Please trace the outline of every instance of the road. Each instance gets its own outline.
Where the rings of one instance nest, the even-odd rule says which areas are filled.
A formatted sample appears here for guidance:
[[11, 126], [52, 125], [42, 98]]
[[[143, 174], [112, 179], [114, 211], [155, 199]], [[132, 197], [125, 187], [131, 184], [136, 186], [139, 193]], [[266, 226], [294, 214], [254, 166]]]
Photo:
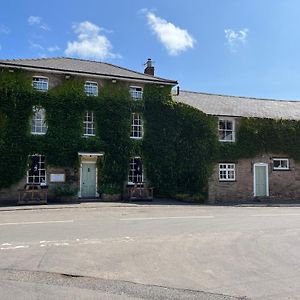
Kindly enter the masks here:
[[138, 205], [104, 206], [100, 204], [93, 207], [0, 211], [0, 299], [210, 299], [300, 299], [300, 207], [218, 207], [186, 205]]

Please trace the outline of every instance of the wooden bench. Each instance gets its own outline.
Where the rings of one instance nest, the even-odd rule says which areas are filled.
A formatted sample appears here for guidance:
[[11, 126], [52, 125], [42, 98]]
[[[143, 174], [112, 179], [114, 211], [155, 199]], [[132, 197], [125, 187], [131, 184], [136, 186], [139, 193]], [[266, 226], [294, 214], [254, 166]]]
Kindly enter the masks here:
[[39, 185], [31, 185], [27, 184], [24, 188], [25, 189], [20, 189], [18, 190], [19, 194], [18, 202], [17, 203], [18, 205], [25, 204], [47, 204], [47, 188], [43, 188]]

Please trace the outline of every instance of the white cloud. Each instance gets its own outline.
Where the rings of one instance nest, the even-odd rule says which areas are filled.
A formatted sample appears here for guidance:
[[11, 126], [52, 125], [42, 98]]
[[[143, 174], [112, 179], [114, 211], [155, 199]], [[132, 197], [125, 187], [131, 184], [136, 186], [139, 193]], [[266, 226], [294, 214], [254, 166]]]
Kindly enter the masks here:
[[42, 19], [41, 17], [37, 16], [30, 16], [29, 15], [28, 20], [29, 25], [39, 25], [41, 23]]
[[10, 32], [9, 28], [2, 24], [0, 24], [0, 33], [7, 34], [11, 33]]
[[226, 45], [227, 45], [230, 51], [234, 53], [238, 51], [239, 47], [244, 45], [246, 44], [249, 30], [248, 28], [244, 28], [244, 29], [237, 31], [235, 31], [231, 29], [226, 29], [224, 30], [225, 34], [225, 37], [227, 41]]
[[196, 42], [194, 38], [189, 34], [187, 30], [179, 28], [172, 23], [167, 21], [166, 20], [156, 16], [153, 12], [151, 12], [146, 9], [141, 11], [146, 14], [148, 24], [159, 40], [164, 46], [167, 50], [170, 55], [177, 55], [182, 52], [194, 47], [195, 42]]
[[29, 25], [33, 26], [37, 26], [41, 29], [47, 31], [51, 30], [50, 29], [50, 28], [46, 23], [42, 22], [42, 18], [38, 16], [29, 16], [27, 20], [29, 24]]
[[47, 51], [52, 52], [58, 51], [61, 49], [56, 45], [54, 46], [47, 47]]
[[34, 49], [37, 49], [44, 50], [44, 47], [41, 45], [37, 43], [30, 41], [29, 40], [30, 47]]
[[122, 57], [119, 55], [112, 52], [113, 47], [111, 43], [103, 33], [104, 29], [88, 21], [85, 21], [78, 24], [73, 25], [72, 27], [74, 31], [77, 35], [77, 40], [71, 42], [69, 41], [67, 45], [67, 49], [65, 50], [65, 54], [70, 56], [75, 55], [84, 58], [100, 59], [113, 58], [117, 58]]

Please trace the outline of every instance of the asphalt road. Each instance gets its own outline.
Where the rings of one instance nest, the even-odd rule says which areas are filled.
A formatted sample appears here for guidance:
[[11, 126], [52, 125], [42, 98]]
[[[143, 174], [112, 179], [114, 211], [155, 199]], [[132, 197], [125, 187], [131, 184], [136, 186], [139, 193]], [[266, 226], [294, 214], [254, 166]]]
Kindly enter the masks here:
[[240, 299], [244, 297], [248, 299], [300, 299], [300, 207], [281, 207], [277, 208], [259, 207], [221, 207], [178, 205], [150, 205], [110, 207], [99, 204], [93, 207], [33, 210], [18, 210], [0, 211], [0, 299], [173, 299]]

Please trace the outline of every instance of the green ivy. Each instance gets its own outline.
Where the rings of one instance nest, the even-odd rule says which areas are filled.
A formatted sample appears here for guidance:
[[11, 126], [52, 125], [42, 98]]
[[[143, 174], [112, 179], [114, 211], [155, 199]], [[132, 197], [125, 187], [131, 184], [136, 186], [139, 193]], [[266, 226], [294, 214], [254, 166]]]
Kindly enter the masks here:
[[[192, 107], [172, 101], [171, 88], [152, 84], [145, 84], [142, 101], [131, 101], [126, 83], [106, 83], [101, 89], [98, 97], [87, 97], [83, 91], [83, 81], [73, 79], [65, 80], [61, 86], [45, 93], [34, 91], [31, 86], [31, 78], [25, 72], [17, 71], [11, 72], [1, 71], [0, 79], [0, 188], [8, 187], [25, 177], [29, 154], [39, 153], [45, 155], [49, 166], [77, 168], [78, 164], [78, 152], [105, 152], [104, 158], [99, 161], [100, 187], [121, 191], [127, 179], [130, 156], [141, 156], [143, 161], [148, 182], [154, 189], [157, 196], [172, 196], [179, 194], [199, 195], [204, 192], [214, 164], [218, 161], [231, 161], [243, 158], [250, 158], [263, 153], [283, 154], [300, 161], [300, 121], [292, 121], [244, 118], [238, 122], [236, 143], [219, 143], [217, 137], [217, 118], [207, 115]], [[48, 130], [45, 135], [30, 135], [30, 120], [35, 106], [45, 107]], [[143, 115], [144, 123], [144, 138], [140, 140], [130, 139], [131, 115], [134, 111]], [[94, 111], [96, 118], [96, 137], [83, 138], [83, 118], [86, 110]]]

